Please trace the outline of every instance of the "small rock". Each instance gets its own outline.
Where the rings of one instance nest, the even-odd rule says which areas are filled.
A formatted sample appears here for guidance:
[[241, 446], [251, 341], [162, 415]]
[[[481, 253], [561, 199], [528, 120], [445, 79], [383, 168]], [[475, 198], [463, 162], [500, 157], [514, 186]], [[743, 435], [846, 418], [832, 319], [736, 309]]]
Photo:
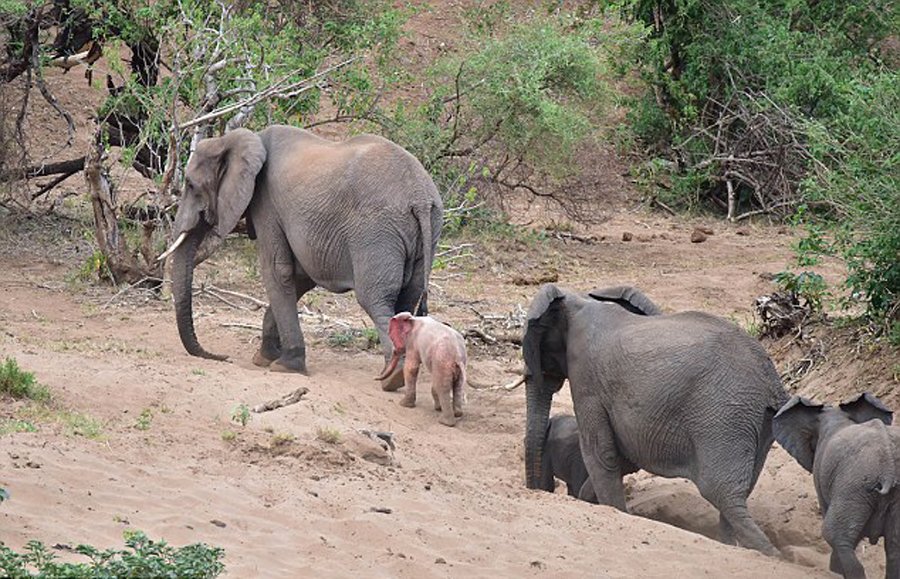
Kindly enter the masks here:
[[221, 528], [225, 528], [227, 526], [225, 522], [222, 521], [217, 519], [214, 519], [210, 521], [210, 523], [216, 526]]
[[393, 512], [391, 508], [385, 507], [370, 507], [370, 512], [372, 512], [384, 514], [390, 514]]
[[530, 563], [531, 568], [543, 569], [546, 567], [544, 563], [542, 561], [536, 560]]
[[707, 226], [697, 226], [696, 229], [707, 235], [714, 235], [714, 230], [711, 228]]
[[745, 236], [749, 235], [749, 231], [746, 227], [742, 227], [737, 229], [735, 233], [740, 236]]
[[632, 240], [634, 235], [630, 232], [623, 232], [622, 237], [622, 241], [624, 242], [628, 242]]
[[40, 469], [41, 465], [39, 463], [32, 461], [28, 460], [25, 464], [26, 467], [34, 469]]
[[442, 557], [437, 557], [434, 562], [436, 564], [445, 564], [447, 563], [445, 559]]
[[692, 243], [701, 243], [707, 240], [707, 236], [704, 232], [699, 229], [695, 229], [692, 233], [690, 239]]

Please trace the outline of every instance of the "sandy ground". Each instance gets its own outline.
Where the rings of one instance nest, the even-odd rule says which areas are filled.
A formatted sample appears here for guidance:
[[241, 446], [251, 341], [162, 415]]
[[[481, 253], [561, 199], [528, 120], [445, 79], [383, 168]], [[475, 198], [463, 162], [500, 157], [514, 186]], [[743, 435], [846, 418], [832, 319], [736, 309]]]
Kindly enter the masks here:
[[[36, 538], [48, 544], [120, 546], [123, 529], [139, 529], [177, 545], [200, 541], [225, 548], [228, 577], [358, 576], [549, 576], [682, 576], [803, 577], [827, 575], [827, 549], [819, 535], [820, 522], [810, 478], [779, 448], [774, 449], [751, 501], [751, 512], [786, 557], [782, 561], [714, 542], [717, 515], [690, 483], [638, 473], [627, 482], [631, 515], [575, 501], [564, 495], [529, 491], [523, 485], [524, 391], [468, 389], [467, 415], [454, 430], [440, 425], [431, 406], [399, 407], [400, 393], [382, 393], [372, 378], [383, 364], [376, 350], [334, 346], [334, 336], [368, 324], [352, 297], [315, 292], [301, 302], [315, 315], [302, 318], [309, 341], [310, 376], [284, 376], [251, 366], [257, 332], [233, 324], [259, 325], [261, 313], [235, 309], [209, 297], [199, 297], [195, 310], [199, 337], [207, 348], [233, 356], [228, 364], [192, 358], [180, 346], [170, 305], [145, 295], [73, 282], [68, 241], [22, 251], [11, 242], [25, 239], [32, 245], [49, 224], [21, 225], [6, 219], [0, 262], [0, 356], [12, 356], [54, 391], [61, 405], [100, 420], [103, 432], [97, 440], [69, 434], [64, 424], [39, 423], [39, 432], [4, 435], [0, 460], [0, 483], [11, 491], [12, 500], [0, 506], [0, 539], [15, 549]], [[790, 237], [768, 227], [723, 228], [701, 244], [690, 244], [691, 222], [623, 211], [592, 232], [607, 239], [593, 245], [508, 239], [474, 240], [473, 257], [435, 273], [432, 313], [462, 329], [483, 325], [481, 318], [515, 317], [536, 289], [519, 285], [524, 277], [556, 273], [560, 284], [581, 289], [616, 283], [635, 283], [667, 310], [702, 309], [748, 324], [753, 297], [772, 288], [759, 274], [785, 268]], [[237, 240], [198, 269], [198, 282], [265, 297], [258, 283], [247, 277], [244, 242]], [[487, 347], [470, 339], [470, 380], [478, 386], [507, 384], [522, 364], [513, 345]], [[303, 385], [311, 390], [300, 403], [252, 417], [244, 427], [230, 419], [239, 403], [251, 406], [283, 395]], [[395, 452], [386, 452], [358, 433], [362, 429], [394, 432]], [[882, 546], [860, 549], [871, 573], [883, 573]], [[572, 411], [566, 389], [555, 402], [554, 412]], [[21, 404], [5, 400], [0, 408], [2, 416], [16, 416]], [[644, 241], [621, 242], [625, 230], [633, 231]], [[333, 430], [340, 434], [338, 444], [319, 439]]]
[[[228, 364], [188, 357], [179, 343], [171, 305], [137, 290], [127, 291], [77, 281], [76, 273], [92, 251], [83, 224], [0, 215], [0, 359], [10, 355], [54, 391], [58, 406], [95, 418], [103, 428], [97, 439], [72, 434], [65, 420], [34, 419], [40, 430], [0, 436], [0, 483], [13, 497], [0, 506], [0, 540], [17, 550], [34, 538], [51, 545], [121, 547], [123, 530], [138, 529], [176, 545], [200, 541], [225, 548], [228, 577], [727, 577], [826, 577], [828, 556], [810, 476], [775, 446], [750, 502], [750, 511], [785, 557], [781, 561], [715, 542], [717, 515], [690, 483], [638, 473], [627, 480], [629, 514], [571, 500], [560, 487], [555, 495], [523, 488], [524, 392], [469, 388], [466, 415], [454, 430], [440, 425], [427, 400], [427, 375], [421, 378], [420, 406], [412, 410], [398, 406], [402, 393], [382, 393], [373, 378], [383, 365], [378, 351], [365, 347], [364, 329], [371, 325], [351, 296], [314, 291], [303, 300], [310, 377], [274, 374], [251, 365], [262, 312], [236, 309], [208, 296], [197, 297], [194, 316], [200, 340], [209, 350], [232, 356]], [[470, 255], [433, 272], [432, 314], [462, 330], [477, 328], [502, 338], [521, 333], [516, 324], [543, 278], [580, 290], [625, 283], [638, 286], [667, 311], [694, 309], [716, 313], [750, 329], [754, 298], [774, 290], [770, 276], [791, 264], [792, 232], [779, 227], [662, 217], [635, 208], [624, 166], [611, 151], [600, 151], [590, 183], [602, 201], [597, 225], [576, 232], [597, 238], [593, 244], [506, 234], [448, 241]], [[887, 396], [897, 386], [889, 371], [897, 361], [866, 358], [864, 350], [826, 357], [798, 387], [829, 402], [865, 388]], [[413, 68], [453, 49], [461, 8], [472, 3], [448, 0], [415, 14], [402, 51]], [[226, 248], [198, 269], [196, 282], [265, 298], [248, 241], [230, 239]], [[472, 386], [498, 386], [510, 382], [521, 368], [519, 349], [509, 344], [489, 345], [471, 337], [469, 378]], [[48, 81], [78, 123], [74, 151], [86, 151], [92, 129], [91, 114], [103, 89], [89, 89], [79, 75], [48, 72]], [[62, 125], [38, 98], [33, 98], [28, 130], [37, 145], [34, 161], [58, 153]], [[310, 390], [300, 403], [258, 415], [243, 426], [231, 419], [236, 407], [275, 399], [302, 386]], [[549, 214], [540, 207], [513, 207], [513, 222], [538, 226]], [[883, 575], [883, 546], [859, 546], [870, 575]], [[809, 348], [783, 342], [768, 345], [780, 366]], [[394, 432], [395, 452], [387, 452], [358, 432], [363, 429]], [[149, 185], [114, 171], [120, 192], [128, 198], [141, 194]], [[21, 403], [0, 398], [0, 419], [29, 416]], [[80, 199], [39, 201], [85, 216]], [[696, 225], [712, 226], [714, 232], [704, 244], [689, 242]], [[566, 388], [554, 401], [554, 412], [572, 412]], [[841, 273], [833, 263], [816, 269], [833, 283]], [[81, 192], [80, 176], [60, 185], [59, 192]], [[413, 100], [425, 90], [418, 84], [400, 95]]]

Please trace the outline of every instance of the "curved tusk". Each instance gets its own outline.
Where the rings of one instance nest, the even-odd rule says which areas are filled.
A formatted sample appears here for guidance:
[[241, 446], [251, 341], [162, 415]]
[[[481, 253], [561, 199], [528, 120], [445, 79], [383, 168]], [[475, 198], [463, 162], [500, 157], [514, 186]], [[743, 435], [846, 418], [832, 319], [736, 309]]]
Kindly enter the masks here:
[[187, 232], [182, 232], [172, 245], [163, 253], [157, 258], [157, 261], [161, 261], [165, 259], [181, 245], [187, 236]]

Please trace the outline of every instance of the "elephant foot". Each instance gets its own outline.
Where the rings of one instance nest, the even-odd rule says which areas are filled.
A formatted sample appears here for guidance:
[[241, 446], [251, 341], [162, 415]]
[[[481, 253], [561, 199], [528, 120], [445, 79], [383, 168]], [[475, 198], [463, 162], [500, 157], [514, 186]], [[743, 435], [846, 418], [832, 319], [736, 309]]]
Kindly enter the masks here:
[[381, 387], [383, 391], [392, 392], [402, 388], [405, 384], [402, 368], [398, 368], [389, 376], [381, 381]]
[[454, 415], [457, 419], [458, 418], [463, 416], [463, 411], [460, 409], [454, 409]]
[[254, 353], [252, 360], [252, 363], [257, 366], [262, 367], [269, 367], [272, 362], [278, 359], [278, 355], [271, 357], [267, 356], [261, 348]]
[[299, 373], [304, 374], [308, 373], [306, 368], [305, 357], [296, 352], [285, 351], [277, 360], [273, 361], [269, 367], [271, 371], [276, 372]]
[[442, 415], [439, 419], [439, 422], [444, 425], [449, 427], [453, 427], [455, 426], [457, 422], [455, 418], [449, 418]]
[[417, 405], [415, 400], [411, 400], [405, 397], [404, 398], [400, 400], [399, 404], [402, 406], [409, 408], [413, 408]]

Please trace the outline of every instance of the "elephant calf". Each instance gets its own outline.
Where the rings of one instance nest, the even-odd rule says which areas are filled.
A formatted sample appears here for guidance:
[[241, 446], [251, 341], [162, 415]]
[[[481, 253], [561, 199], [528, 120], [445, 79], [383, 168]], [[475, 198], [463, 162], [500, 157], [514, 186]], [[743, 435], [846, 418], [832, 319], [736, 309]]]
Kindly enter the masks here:
[[435, 410], [442, 411], [440, 422], [448, 426], [454, 426], [457, 418], [462, 416], [467, 355], [463, 336], [452, 328], [427, 316], [414, 316], [408, 312], [401, 312], [391, 318], [388, 331], [393, 347], [393, 355], [379, 380], [383, 380], [393, 372], [404, 353], [406, 357], [403, 373], [407, 390], [400, 404], [407, 407], [414, 407], [416, 402], [416, 384], [420, 364], [424, 364], [432, 376], [432, 392]]
[[542, 488], [553, 488], [555, 484], [554, 478], [558, 478], [566, 483], [569, 496], [579, 498], [579, 494], [583, 493], [582, 499], [596, 504], [597, 500], [592, 487], [589, 483], [589, 478], [582, 455], [579, 440], [578, 428], [576, 418], [571, 415], [557, 415], [550, 418], [544, 447], [542, 475]]
[[798, 462], [802, 467], [813, 474], [815, 487], [823, 516], [823, 536], [832, 549], [830, 569], [846, 578], [864, 578], [867, 574], [855, 554], [856, 545], [867, 536], [873, 545], [884, 536], [887, 562], [885, 578], [900, 579], [900, 457], [900, 428], [891, 427], [893, 413], [873, 395], [866, 393], [837, 407], [826, 406], [795, 396], [779, 412], [774, 419], [775, 438]]

